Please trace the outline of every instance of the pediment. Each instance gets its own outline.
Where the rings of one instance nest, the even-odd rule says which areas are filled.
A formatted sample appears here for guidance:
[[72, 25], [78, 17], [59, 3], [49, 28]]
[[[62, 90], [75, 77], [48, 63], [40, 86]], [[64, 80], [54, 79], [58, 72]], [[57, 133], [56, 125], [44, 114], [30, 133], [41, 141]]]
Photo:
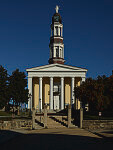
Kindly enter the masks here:
[[66, 65], [58, 64], [48, 64], [50, 65], [41, 66], [28, 69], [25, 70], [28, 72], [35, 72], [33, 71], [38, 72], [72, 72], [75, 71], [73, 72], [78, 71], [83, 71], [87, 72], [87, 69], [85, 69], [77, 67], [70, 66]]

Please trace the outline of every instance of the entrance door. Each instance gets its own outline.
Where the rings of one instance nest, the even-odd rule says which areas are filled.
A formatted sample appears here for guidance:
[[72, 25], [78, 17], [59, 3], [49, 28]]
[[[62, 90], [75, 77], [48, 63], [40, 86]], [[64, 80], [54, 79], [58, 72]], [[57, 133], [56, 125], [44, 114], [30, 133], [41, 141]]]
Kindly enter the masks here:
[[59, 108], [59, 95], [55, 95], [54, 98], [54, 110], [60, 109]]

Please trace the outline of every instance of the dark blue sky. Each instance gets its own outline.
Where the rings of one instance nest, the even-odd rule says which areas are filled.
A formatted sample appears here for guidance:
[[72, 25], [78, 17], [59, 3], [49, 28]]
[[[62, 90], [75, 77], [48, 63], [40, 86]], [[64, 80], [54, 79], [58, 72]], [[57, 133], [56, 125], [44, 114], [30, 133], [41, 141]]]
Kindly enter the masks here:
[[51, 18], [55, 11], [56, 4], [60, 6], [60, 13], [62, 17], [63, 21], [64, 29], [64, 48], [66, 64], [86, 68], [88, 69], [87, 77], [97, 77], [97, 75], [104, 75], [110, 76], [113, 69], [113, 0], [0, 0], [0, 64], [4, 66], [8, 71], [9, 74], [17, 68], [21, 71], [25, 71], [25, 69], [42, 65], [48, 64], [49, 54], [49, 46], [50, 30]]

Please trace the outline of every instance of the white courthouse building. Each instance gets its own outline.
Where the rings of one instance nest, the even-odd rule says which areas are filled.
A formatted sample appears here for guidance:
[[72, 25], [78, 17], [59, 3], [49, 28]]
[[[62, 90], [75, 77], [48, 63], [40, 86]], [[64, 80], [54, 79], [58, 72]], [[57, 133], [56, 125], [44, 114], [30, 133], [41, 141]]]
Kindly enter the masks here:
[[62, 19], [59, 13], [58, 12], [58, 6], [56, 6], [56, 11], [52, 18], [51, 31], [50, 43], [49, 45], [50, 51], [49, 64], [47, 65], [32, 68], [26, 69], [26, 70], [28, 74], [28, 86], [30, 97], [28, 103], [28, 109], [32, 110], [33, 106], [36, 109], [42, 110], [44, 108], [44, 104], [47, 104], [50, 111], [53, 110], [62, 110], [69, 104], [75, 104], [76, 108], [78, 109], [80, 108], [80, 104], [79, 100], [77, 100], [74, 94], [74, 87], [79, 86], [84, 81], [85, 81], [87, 69], [85, 69], [78, 67], [73, 66], [65, 65], [64, 54], [63, 32], [63, 28]]

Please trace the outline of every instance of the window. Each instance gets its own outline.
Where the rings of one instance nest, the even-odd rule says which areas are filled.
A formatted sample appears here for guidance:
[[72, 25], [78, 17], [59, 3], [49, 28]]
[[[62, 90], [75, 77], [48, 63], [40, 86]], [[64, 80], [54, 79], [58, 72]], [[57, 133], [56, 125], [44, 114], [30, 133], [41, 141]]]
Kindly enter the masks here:
[[55, 92], [60, 92], [61, 90], [61, 88], [60, 83], [54, 83], [53, 90]]
[[56, 36], [58, 36], [58, 27], [55, 27], [56, 31]]
[[59, 47], [57, 45], [56, 50], [56, 57], [59, 57]]
[[54, 92], [58, 92], [59, 90], [58, 89], [58, 85], [54, 85]]

